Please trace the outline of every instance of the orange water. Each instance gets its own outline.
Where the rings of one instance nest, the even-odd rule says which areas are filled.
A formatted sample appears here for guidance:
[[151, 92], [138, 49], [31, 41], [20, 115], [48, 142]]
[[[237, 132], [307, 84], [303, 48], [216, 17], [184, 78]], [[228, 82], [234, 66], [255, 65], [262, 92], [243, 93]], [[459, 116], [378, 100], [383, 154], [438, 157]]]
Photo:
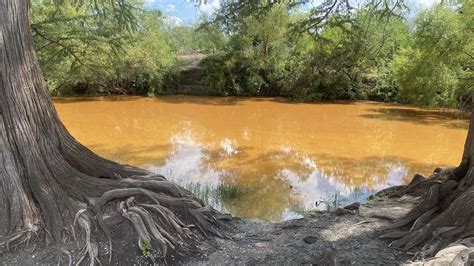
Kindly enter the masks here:
[[[215, 197], [209, 200], [210, 204], [238, 216], [253, 217], [269, 221], [276, 221], [296, 217], [315, 206], [315, 202], [327, 201], [336, 194], [347, 201], [361, 200], [370, 193], [388, 186], [405, 182], [418, 172], [428, 176], [436, 166], [458, 165], [467, 132], [468, 121], [455, 112], [428, 111], [409, 107], [369, 102], [354, 102], [313, 104], [291, 103], [276, 99], [191, 97], [153, 98], [129, 97], [101, 98], [69, 98], [55, 99], [55, 105], [64, 124], [77, 139], [97, 153], [109, 159], [146, 168], [166, 176], [194, 190], [203, 197]], [[215, 191], [219, 184], [240, 188], [234, 194], [216, 197]]]

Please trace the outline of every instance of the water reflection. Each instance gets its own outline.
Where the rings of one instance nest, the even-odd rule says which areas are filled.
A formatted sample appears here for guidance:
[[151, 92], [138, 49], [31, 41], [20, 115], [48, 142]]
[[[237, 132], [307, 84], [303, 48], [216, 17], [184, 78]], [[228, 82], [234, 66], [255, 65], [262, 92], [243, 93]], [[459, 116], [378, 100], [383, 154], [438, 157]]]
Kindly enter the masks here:
[[66, 99], [56, 100], [56, 106], [63, 121], [72, 134], [89, 147], [103, 156], [114, 160], [147, 168], [154, 172], [162, 174], [201, 195], [210, 205], [238, 216], [258, 218], [269, 221], [276, 221], [299, 217], [309, 210], [330, 204], [333, 196], [348, 201], [363, 200], [370, 194], [387, 186], [403, 183], [416, 173], [429, 174], [435, 166], [456, 164], [460, 158], [467, 127], [467, 120], [451, 113], [372, 103], [296, 104], [287, 103], [281, 100], [263, 99], [168, 97], [155, 99], [134, 97], [121, 99]]
[[[326, 208], [325, 202], [329, 201], [332, 196], [338, 194], [341, 203], [348, 203], [352, 201], [362, 201], [369, 195], [376, 191], [391, 185], [403, 183], [408, 171], [401, 161], [388, 161], [378, 158], [368, 158], [362, 161], [338, 158], [329, 158], [323, 155], [319, 158], [313, 159], [308, 155], [296, 151], [291, 147], [282, 144], [280, 150], [267, 153], [257, 159], [255, 164], [265, 166], [263, 171], [254, 168], [254, 176], [249, 177], [241, 174], [241, 166], [231, 167], [238, 162], [242, 162], [244, 155], [239, 155], [239, 147], [236, 141], [225, 138], [214, 145], [202, 145], [193, 133], [190, 123], [186, 123], [180, 132], [173, 136], [171, 140], [172, 146], [171, 152], [163, 165], [149, 166], [150, 171], [162, 174], [191, 190], [202, 197], [207, 203], [220, 210], [227, 211], [239, 216], [248, 217], [254, 217], [265, 220], [276, 221], [300, 217], [309, 210]], [[221, 184], [236, 185], [243, 193], [236, 198], [222, 198], [220, 188]], [[353, 175], [346, 173], [344, 168], [349, 168]], [[318, 166], [318, 159], [327, 165]], [[366, 178], [361, 182], [356, 182], [360, 178]]]

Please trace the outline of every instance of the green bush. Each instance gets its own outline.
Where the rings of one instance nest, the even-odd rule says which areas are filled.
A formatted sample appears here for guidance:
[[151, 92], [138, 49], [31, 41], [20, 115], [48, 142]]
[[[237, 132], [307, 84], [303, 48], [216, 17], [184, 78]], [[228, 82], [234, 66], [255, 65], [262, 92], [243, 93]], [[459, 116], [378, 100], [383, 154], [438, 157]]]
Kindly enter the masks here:
[[393, 61], [393, 67], [394, 79], [400, 87], [400, 96], [402, 100], [422, 106], [447, 107], [460, 107], [464, 99], [472, 93], [472, 88], [466, 82], [472, 81], [472, 72], [467, 56], [471, 53], [473, 37], [463, 13], [459, 13], [441, 5], [437, 5], [429, 10], [420, 13], [415, 21], [416, 29], [413, 35], [415, 41], [413, 46], [402, 50], [396, 55]]
[[95, 16], [81, 1], [65, 2], [57, 5], [49, 1], [32, 1], [34, 39], [39, 60], [49, 88], [56, 95], [103, 93], [154, 95], [167, 94], [167, 89], [179, 81], [181, 68], [177, 54], [196, 52], [210, 54], [200, 64], [204, 89], [194, 90], [200, 94], [224, 96], [280, 96], [302, 101], [313, 101], [347, 99], [365, 99], [390, 102], [403, 102], [424, 106], [468, 108], [473, 104], [470, 96], [474, 93], [472, 66], [474, 51], [473, 31], [474, 5], [472, 1], [465, 1], [460, 5], [441, 3], [419, 13], [413, 22], [400, 16], [388, 16], [385, 11], [369, 4], [346, 14], [334, 12], [318, 25], [313, 24], [317, 10], [302, 11], [287, 1], [278, 1], [257, 10], [247, 9], [255, 5], [259, 6], [265, 2], [255, 1], [238, 10], [225, 10], [238, 2], [231, 2], [221, 6], [225, 11], [238, 12], [233, 16], [217, 17], [209, 21], [203, 16], [201, 25], [185, 26], [170, 26], [161, 12], [143, 9], [143, 5], [133, 0], [135, 23], [128, 28], [117, 26], [113, 17]]
[[78, 2], [65, 2], [59, 5], [49, 1], [32, 1], [32, 17], [36, 50], [48, 87], [53, 94], [60, 95], [99, 93], [128, 93], [148, 95], [158, 94], [164, 86], [164, 78], [176, 61], [176, 57], [168, 45], [163, 26], [164, 21], [161, 12], [141, 9], [139, 3], [135, 4], [135, 28], [131, 29], [117, 26], [113, 18], [105, 16], [94, 16], [93, 11]]

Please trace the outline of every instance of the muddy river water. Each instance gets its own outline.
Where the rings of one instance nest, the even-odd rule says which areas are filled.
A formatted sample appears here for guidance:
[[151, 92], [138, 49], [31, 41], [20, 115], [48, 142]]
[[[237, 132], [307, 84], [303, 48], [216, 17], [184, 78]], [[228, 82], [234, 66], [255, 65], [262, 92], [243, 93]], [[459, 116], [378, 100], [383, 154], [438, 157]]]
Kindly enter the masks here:
[[62, 120], [73, 136], [95, 152], [109, 159], [145, 168], [164, 175], [193, 191], [214, 207], [238, 216], [258, 218], [267, 221], [278, 221], [298, 217], [315, 208], [325, 208], [356, 200], [362, 201], [371, 193], [391, 185], [407, 182], [417, 172], [428, 176], [436, 166], [458, 165], [467, 132], [468, 120], [455, 112], [425, 110], [402, 106], [369, 102], [347, 102], [310, 104], [289, 102], [279, 99], [190, 97], [177, 96], [154, 98], [130, 97], [84, 98], [65, 98], [55, 99], [55, 105]]

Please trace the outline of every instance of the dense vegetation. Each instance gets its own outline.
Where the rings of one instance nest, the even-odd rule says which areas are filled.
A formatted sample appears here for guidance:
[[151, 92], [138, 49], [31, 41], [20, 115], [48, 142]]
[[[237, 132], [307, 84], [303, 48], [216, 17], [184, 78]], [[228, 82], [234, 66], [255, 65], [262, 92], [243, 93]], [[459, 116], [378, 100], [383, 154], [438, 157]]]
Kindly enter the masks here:
[[300, 25], [308, 20], [306, 13], [296, 12], [283, 3], [273, 7], [261, 17], [250, 16], [243, 20], [225, 21], [221, 24], [231, 34], [226, 52], [209, 57], [203, 64], [206, 71], [207, 85], [217, 93], [223, 95], [277, 95], [301, 100], [342, 99], [364, 99], [406, 102], [424, 106], [462, 107], [467, 104], [472, 91], [472, 59], [473, 51], [472, 16], [469, 20], [468, 14], [472, 14], [472, 7], [467, 4], [461, 9], [445, 5], [437, 5], [428, 10], [420, 12], [414, 20], [391, 14], [385, 14], [369, 6], [353, 13], [350, 18], [334, 15], [330, 16], [322, 29], [314, 32], [311, 27], [306, 27], [303, 32]]
[[138, 24], [133, 32], [127, 28], [113, 24], [115, 19], [104, 16], [94, 16], [94, 9], [83, 6], [79, 8], [71, 2], [58, 5], [54, 2], [42, 1], [33, 1], [32, 10], [33, 28], [37, 53], [49, 88], [53, 92], [60, 95], [78, 93], [76, 94], [105, 91], [120, 91], [126, 88], [130, 91], [138, 93], [154, 92], [162, 86], [163, 77], [166, 72], [173, 64], [175, 59], [166, 41], [157, 19], [162, 14], [156, 11], [146, 11], [135, 14], [138, 18]]
[[[214, 51], [223, 43], [223, 35], [216, 34], [213, 26], [198, 31], [193, 27], [175, 25], [158, 10], [147, 10], [138, 2], [130, 1], [133, 19], [133, 24], [118, 25], [114, 17], [97, 15], [93, 4], [87, 5], [79, 5], [74, 1], [66, 1], [59, 6], [53, 1], [36, 1], [32, 2], [32, 15], [34, 39], [38, 56], [50, 91], [56, 95], [89, 94], [123, 94], [128, 93], [148, 95], [162, 94], [167, 75], [176, 68], [179, 62], [177, 55], [184, 52], [200, 50], [207, 52]], [[106, 7], [112, 3], [105, 2]]]
[[369, 5], [343, 14], [324, 12], [315, 8], [301, 7], [284, 1], [268, 6], [259, 12], [247, 13], [245, 8], [237, 9], [231, 4], [223, 4], [218, 14], [234, 14], [229, 16], [201, 18], [201, 24], [194, 26], [173, 25], [161, 12], [144, 9], [140, 3], [134, 3], [136, 22], [131, 28], [116, 27], [106, 16], [95, 16], [91, 8], [63, 5], [57, 7], [44, 1], [33, 1], [33, 26], [38, 55], [51, 92], [60, 95], [90, 93], [134, 93], [148, 95], [167, 94], [168, 77], [180, 70], [180, 55], [191, 52], [201, 52], [209, 55], [200, 63], [203, 74], [201, 82], [209, 95], [264, 96], [280, 96], [306, 101], [345, 99], [364, 99], [410, 103], [425, 106], [465, 108], [471, 104], [469, 95], [474, 91], [472, 67], [474, 53], [473, 22], [473, 4], [467, 1], [462, 5], [439, 4], [417, 13], [415, 18], [405, 6], [394, 6], [391, 12]]

